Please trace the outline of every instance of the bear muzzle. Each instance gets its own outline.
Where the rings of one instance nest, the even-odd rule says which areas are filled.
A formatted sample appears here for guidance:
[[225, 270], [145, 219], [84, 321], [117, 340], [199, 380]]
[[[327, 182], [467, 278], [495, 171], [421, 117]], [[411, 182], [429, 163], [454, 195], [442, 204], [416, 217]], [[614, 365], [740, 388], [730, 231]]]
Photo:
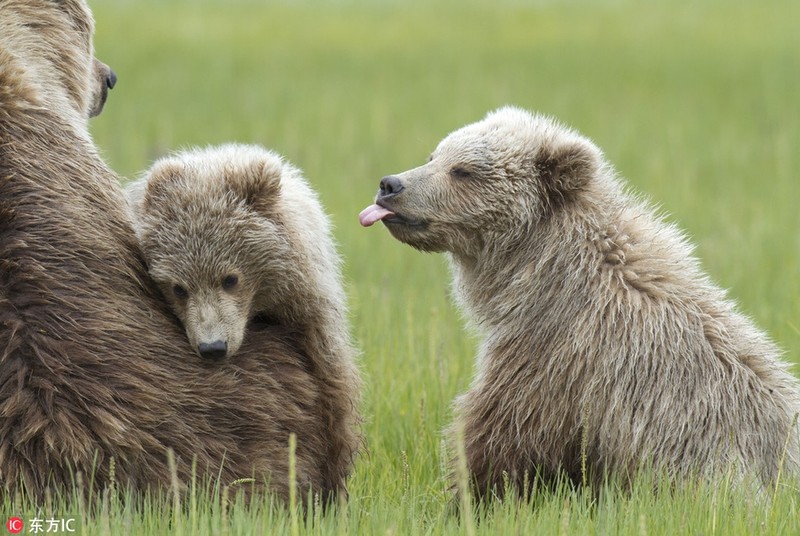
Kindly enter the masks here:
[[117, 75], [110, 67], [99, 60], [95, 59], [95, 70], [96, 82], [99, 86], [99, 92], [95, 95], [94, 100], [89, 111], [89, 117], [96, 117], [102, 112], [108, 96], [108, 91], [114, 88], [117, 83]]
[[197, 351], [202, 358], [212, 361], [217, 361], [226, 357], [228, 348], [227, 342], [222, 340], [218, 340], [208, 343], [202, 342], [198, 344]]

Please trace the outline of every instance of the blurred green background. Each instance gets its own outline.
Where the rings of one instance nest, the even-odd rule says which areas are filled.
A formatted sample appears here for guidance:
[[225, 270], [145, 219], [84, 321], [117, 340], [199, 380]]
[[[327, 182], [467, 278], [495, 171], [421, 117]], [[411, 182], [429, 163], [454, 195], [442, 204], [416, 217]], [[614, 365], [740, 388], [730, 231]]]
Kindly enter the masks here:
[[443, 256], [423, 255], [393, 240], [381, 226], [360, 229], [356, 214], [371, 201], [381, 176], [422, 164], [442, 136], [508, 103], [555, 116], [592, 138], [635, 190], [648, 197], [688, 233], [705, 268], [786, 351], [789, 360], [800, 363], [800, 111], [800, 1], [531, 1], [403, 1], [94, 0], [97, 55], [114, 68], [120, 79], [103, 114], [92, 122], [92, 134], [112, 167], [129, 179], [166, 152], [184, 147], [233, 141], [259, 143], [278, 151], [304, 170], [332, 217], [345, 264], [354, 334], [363, 354], [365, 430], [370, 452], [359, 461], [351, 494], [359, 511], [384, 512], [386, 523], [371, 528], [428, 531], [444, 507], [447, 482], [443, 475], [440, 431], [450, 420], [450, 402], [471, 380], [475, 342], [449, 298], [449, 277]]

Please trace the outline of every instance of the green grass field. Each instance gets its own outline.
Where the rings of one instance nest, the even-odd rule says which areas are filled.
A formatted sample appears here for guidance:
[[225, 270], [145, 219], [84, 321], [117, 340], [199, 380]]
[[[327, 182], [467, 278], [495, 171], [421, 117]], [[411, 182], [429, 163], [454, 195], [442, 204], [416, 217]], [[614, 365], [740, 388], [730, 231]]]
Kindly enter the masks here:
[[[779, 488], [773, 500], [756, 501], [727, 486], [704, 486], [655, 496], [645, 481], [628, 496], [612, 492], [595, 495], [566, 488], [535, 494], [529, 503], [506, 500], [474, 515], [459, 515], [450, 508], [441, 430], [451, 419], [451, 400], [470, 383], [476, 343], [449, 297], [449, 277], [443, 256], [423, 255], [393, 240], [381, 226], [360, 229], [356, 216], [372, 199], [381, 176], [421, 164], [445, 134], [508, 102], [555, 116], [593, 138], [632, 186], [652, 199], [693, 238], [704, 267], [786, 351], [789, 360], [800, 365], [800, 108], [800, 32], [800, 2], [789, 0], [639, 2], [635, 0], [498, 2], [405, 1], [90, 0], [97, 22], [96, 51], [120, 76], [103, 115], [92, 121], [94, 138], [113, 168], [130, 179], [164, 153], [182, 147], [234, 141], [259, 143], [279, 151], [305, 171], [333, 218], [346, 269], [354, 337], [362, 351], [364, 432], [369, 446], [351, 478], [349, 504], [299, 521], [300, 531], [316, 534], [737, 534], [800, 534], [800, 490]], [[292, 515], [267, 501], [245, 508], [240, 502], [223, 509], [218, 498], [199, 497], [176, 513], [169, 498], [138, 505], [111, 497], [96, 503], [98, 513], [89, 519], [90, 504], [56, 501], [51, 510], [78, 516], [85, 534], [260, 534], [292, 532]], [[7, 499], [3, 508], [33, 516], [37, 507]]]

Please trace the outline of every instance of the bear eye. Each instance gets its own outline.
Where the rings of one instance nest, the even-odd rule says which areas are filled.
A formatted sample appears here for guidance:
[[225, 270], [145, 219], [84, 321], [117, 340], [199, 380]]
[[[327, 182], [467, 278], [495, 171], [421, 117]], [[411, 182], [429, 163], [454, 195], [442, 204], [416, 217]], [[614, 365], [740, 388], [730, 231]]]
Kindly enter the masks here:
[[460, 166], [455, 167], [451, 168], [450, 173], [454, 178], [462, 180], [471, 178], [472, 174], [469, 170], [465, 168]]
[[172, 288], [172, 291], [175, 296], [180, 299], [184, 299], [188, 297], [188, 292], [185, 288], [178, 284], [174, 284]]
[[232, 290], [238, 283], [238, 276], [232, 274], [224, 277], [222, 281], [222, 288], [225, 290]]

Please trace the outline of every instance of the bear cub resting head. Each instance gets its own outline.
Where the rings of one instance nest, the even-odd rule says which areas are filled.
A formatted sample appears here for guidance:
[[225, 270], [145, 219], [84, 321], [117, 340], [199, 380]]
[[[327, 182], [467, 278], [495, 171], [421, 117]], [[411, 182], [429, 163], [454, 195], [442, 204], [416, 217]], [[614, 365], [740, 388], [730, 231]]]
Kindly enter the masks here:
[[[150, 275], [158, 285], [184, 327], [191, 345], [202, 358], [215, 361], [234, 355], [242, 344], [249, 321], [262, 314], [277, 321], [283, 320], [290, 308], [287, 303], [297, 299], [297, 281], [291, 281], [298, 264], [304, 261], [302, 242], [325, 226], [327, 219], [315, 195], [297, 169], [283, 161], [278, 154], [257, 146], [229, 144], [221, 146], [190, 150], [160, 159], [137, 181], [128, 186], [127, 190], [138, 237]], [[287, 197], [303, 206], [285, 207]]]

